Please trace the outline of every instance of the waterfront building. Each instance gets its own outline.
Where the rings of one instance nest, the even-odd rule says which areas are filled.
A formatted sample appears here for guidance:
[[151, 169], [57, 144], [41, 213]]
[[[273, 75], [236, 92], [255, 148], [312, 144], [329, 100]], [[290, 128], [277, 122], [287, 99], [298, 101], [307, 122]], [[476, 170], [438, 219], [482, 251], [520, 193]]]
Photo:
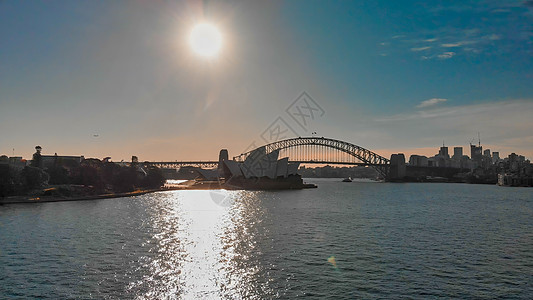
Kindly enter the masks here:
[[[279, 159], [279, 150], [271, 151], [273, 152], [267, 154], [265, 147], [260, 147], [252, 152], [242, 163], [232, 160], [227, 160], [227, 154], [221, 155], [220, 159], [222, 160], [224, 168], [222, 168], [220, 175], [225, 178], [234, 177], [243, 177], [247, 179], [267, 177], [271, 179], [281, 178], [286, 178], [292, 175], [297, 175], [297, 174], [300, 163], [289, 163], [288, 158]], [[206, 177], [213, 178], [214, 174], [209, 174], [205, 172]]]
[[533, 164], [531, 164], [529, 160], [526, 160], [524, 156], [512, 153], [499, 164], [502, 168], [502, 172], [498, 175], [498, 185], [523, 186], [533, 186]]
[[219, 177], [219, 174], [218, 169], [204, 169], [198, 168], [197, 170], [203, 179], [210, 181], [217, 181]]
[[226, 174], [225, 178], [228, 178], [234, 176], [243, 176], [243, 174], [238, 162], [231, 160], [226, 160], [223, 160], [224, 169]]
[[425, 156], [415, 155], [411, 155], [409, 159], [409, 165], [413, 166], [422, 167], [427, 167], [428, 165], [428, 158]]
[[406, 172], [405, 157], [403, 153], [398, 153], [400, 154], [392, 154], [390, 160], [390, 171], [389, 175], [391, 180], [397, 179], [401, 179], [405, 177], [406, 176]]
[[296, 189], [315, 187], [316, 185], [304, 184], [301, 175], [298, 175], [299, 163], [289, 163], [288, 156], [279, 160], [279, 150], [275, 150], [269, 153], [266, 152], [266, 148], [263, 146], [251, 152], [243, 162], [228, 159], [227, 150], [220, 151], [219, 162], [222, 166], [216, 169], [208, 170], [198, 170], [203, 178], [212, 181], [217, 180], [219, 185], [231, 189], [239, 188], [252, 189]]
[[276, 172], [276, 176], [279, 177], [287, 177], [288, 175], [289, 170], [288, 169], [289, 164], [288, 161], [288, 157], [287, 157], [277, 161]]
[[276, 178], [276, 170], [279, 153], [279, 150], [275, 150], [267, 154], [265, 147], [261, 147], [250, 153], [250, 154], [245, 160], [241, 167], [243, 173], [245, 178], [252, 178], [268, 177], [272, 179]]

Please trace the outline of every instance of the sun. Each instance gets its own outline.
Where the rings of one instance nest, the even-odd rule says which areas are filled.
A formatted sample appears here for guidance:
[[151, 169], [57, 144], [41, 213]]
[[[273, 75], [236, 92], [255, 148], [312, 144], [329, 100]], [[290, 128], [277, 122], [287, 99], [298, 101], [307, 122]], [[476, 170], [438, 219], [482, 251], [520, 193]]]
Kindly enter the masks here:
[[197, 54], [204, 57], [208, 58], [212, 58], [217, 56], [221, 49], [222, 45], [222, 36], [218, 28], [211, 24], [205, 23], [195, 25], [191, 32], [189, 39], [190, 45], [193, 51]]

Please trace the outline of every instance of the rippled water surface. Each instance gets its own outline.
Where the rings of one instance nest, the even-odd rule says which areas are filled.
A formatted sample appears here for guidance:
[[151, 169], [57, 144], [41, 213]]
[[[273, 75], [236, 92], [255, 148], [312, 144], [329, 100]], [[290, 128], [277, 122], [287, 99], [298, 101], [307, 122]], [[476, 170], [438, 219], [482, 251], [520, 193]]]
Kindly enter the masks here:
[[0, 206], [0, 298], [66, 298], [207, 299], [227, 298], [234, 299], [292, 298], [298, 296], [339, 299], [346, 298], [494, 298], [533, 299], [533, 189], [459, 184], [397, 184], [366, 182], [342, 183], [338, 180], [318, 180], [319, 189], [269, 192], [217, 191], [169, 191], [128, 198], [89, 201]]

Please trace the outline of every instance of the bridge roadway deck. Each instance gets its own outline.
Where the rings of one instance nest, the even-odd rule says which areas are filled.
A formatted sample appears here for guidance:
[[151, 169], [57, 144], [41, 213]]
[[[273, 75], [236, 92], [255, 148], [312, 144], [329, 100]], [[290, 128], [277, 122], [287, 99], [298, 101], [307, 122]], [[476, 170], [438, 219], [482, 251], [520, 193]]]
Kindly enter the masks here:
[[[169, 167], [172, 168], [187, 166], [209, 166], [213, 167], [218, 165], [218, 161], [171, 161], [167, 162], [144, 162], [152, 165]], [[310, 161], [289, 161], [289, 163], [311, 164], [336, 165], [342, 165], [363, 166], [378, 166], [381, 164], [372, 164], [361, 162], [342, 162], [320, 161], [312, 160]]]

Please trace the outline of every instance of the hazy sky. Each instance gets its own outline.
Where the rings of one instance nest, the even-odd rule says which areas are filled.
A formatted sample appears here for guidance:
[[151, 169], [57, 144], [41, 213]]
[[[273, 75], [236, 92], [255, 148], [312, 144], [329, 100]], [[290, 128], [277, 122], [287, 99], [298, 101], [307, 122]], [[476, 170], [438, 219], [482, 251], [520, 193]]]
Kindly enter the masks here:
[[[533, 1], [255, 1], [7, 1], [0, 2], [0, 154], [31, 156], [36, 145], [42, 145], [44, 154], [77, 155], [102, 158], [110, 155], [115, 162], [136, 155], [142, 160], [175, 160], [216, 159], [220, 148], [227, 148], [232, 156], [242, 152], [252, 144], [262, 145], [273, 127], [288, 128], [291, 136], [307, 136], [316, 131], [318, 135], [348, 141], [387, 156], [393, 152], [435, 154], [440, 145], [467, 147], [480, 131], [483, 146], [506, 155], [514, 151], [533, 159]], [[194, 24], [206, 21], [216, 25], [224, 37], [219, 57], [209, 60], [193, 53], [187, 39]], [[315, 101], [307, 100], [316, 109], [312, 117], [302, 121], [290, 114], [304, 102], [298, 96], [304, 91]]]

